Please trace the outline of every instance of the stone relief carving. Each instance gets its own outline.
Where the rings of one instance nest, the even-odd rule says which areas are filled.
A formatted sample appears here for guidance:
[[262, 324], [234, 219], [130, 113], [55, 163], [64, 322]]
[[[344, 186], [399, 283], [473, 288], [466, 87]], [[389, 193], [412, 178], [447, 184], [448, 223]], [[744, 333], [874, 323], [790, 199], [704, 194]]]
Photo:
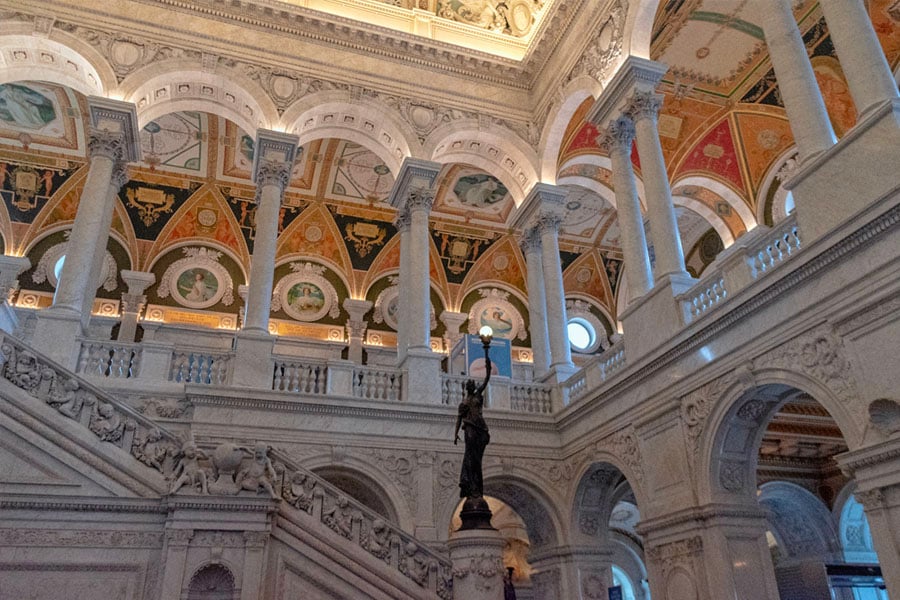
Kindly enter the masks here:
[[527, 35], [531, 30], [534, 23], [544, 4], [543, 0], [439, 0], [437, 13], [440, 17], [457, 21], [492, 31], [519, 37]]
[[403, 546], [403, 555], [399, 564], [399, 570], [419, 585], [423, 586], [427, 584], [429, 572], [431, 565], [429, 559], [424, 554], [420, 553], [416, 544], [409, 542]]
[[343, 496], [338, 496], [327, 509], [323, 510], [322, 517], [322, 521], [330, 528], [347, 539], [351, 539], [352, 525], [355, 516], [354, 511], [347, 498]]
[[694, 557], [700, 555], [703, 550], [702, 538], [698, 536], [692, 537], [652, 547], [647, 550], [647, 557], [658, 565], [662, 571], [663, 579], [676, 567], [684, 568], [689, 572], [694, 573], [692, 565]]
[[316, 493], [316, 481], [310, 476], [300, 471], [296, 471], [291, 476], [289, 480], [285, 482], [282, 491], [282, 497], [290, 504], [294, 505], [297, 509], [312, 515], [314, 494]]
[[463, 579], [472, 576], [475, 580], [475, 589], [486, 592], [492, 589], [496, 585], [501, 582], [501, 575], [503, 571], [503, 565], [500, 558], [483, 553], [479, 556], [471, 558], [468, 565], [462, 565], [453, 568], [453, 577], [456, 579]]
[[725, 375], [705, 384], [683, 397], [681, 403], [682, 422], [686, 428], [687, 437], [690, 444], [693, 459], [688, 465], [692, 466], [698, 460], [700, 449], [700, 440], [708, 418], [715, 404], [730, 386], [733, 380], [731, 373]]
[[616, 0], [610, 5], [608, 18], [600, 27], [581, 57], [570, 72], [566, 80], [568, 82], [582, 75], [587, 75], [601, 82], [605, 82], [610, 73], [614, 63], [622, 54], [623, 35], [627, 10], [627, 3], [623, 0]]
[[417, 505], [417, 496], [414, 467], [417, 462], [415, 451], [403, 451], [372, 448], [364, 452], [373, 459], [375, 463], [387, 473], [389, 477], [400, 489], [411, 511], [415, 513]]
[[0, 529], [0, 546], [7, 547], [22, 546], [27, 547], [54, 546], [77, 547], [98, 547], [161, 548], [163, 543], [163, 532], [79, 530], [39, 529], [17, 528], [15, 529]]
[[581, 580], [581, 597], [585, 599], [594, 600], [598, 600], [606, 598], [607, 583], [604, 577], [597, 573], [589, 573]]
[[200, 460], [208, 457], [203, 451], [198, 449], [195, 444], [188, 442], [182, 447], [180, 458], [173, 474], [174, 481], [170, 489], [170, 494], [176, 494], [187, 483], [193, 491], [198, 485], [202, 494], [208, 494], [208, 484], [207, 471], [200, 466]]
[[637, 483], [642, 482], [644, 477], [640, 447], [638, 441], [633, 425], [619, 431], [598, 443], [598, 449], [608, 450], [612, 455], [620, 458], [630, 470], [632, 475], [637, 479]]

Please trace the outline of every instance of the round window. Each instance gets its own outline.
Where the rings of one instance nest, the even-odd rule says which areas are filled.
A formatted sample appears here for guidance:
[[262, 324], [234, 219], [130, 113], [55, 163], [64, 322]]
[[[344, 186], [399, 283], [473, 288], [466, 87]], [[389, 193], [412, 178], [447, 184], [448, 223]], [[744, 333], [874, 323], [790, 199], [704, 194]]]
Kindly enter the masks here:
[[573, 349], [580, 352], [587, 351], [594, 343], [596, 336], [593, 326], [585, 320], [576, 318], [569, 321], [567, 326], [567, 330], [570, 343]]

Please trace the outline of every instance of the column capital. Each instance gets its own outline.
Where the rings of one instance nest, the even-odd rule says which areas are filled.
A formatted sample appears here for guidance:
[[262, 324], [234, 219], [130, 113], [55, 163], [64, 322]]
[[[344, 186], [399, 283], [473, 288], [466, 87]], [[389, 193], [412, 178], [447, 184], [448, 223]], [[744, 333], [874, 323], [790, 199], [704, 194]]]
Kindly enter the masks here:
[[91, 127], [89, 145], [92, 157], [95, 151], [94, 135], [105, 131], [109, 136], [101, 136], [104, 142], [97, 145], [96, 152], [107, 152], [109, 147], [109, 139], [118, 137], [118, 142], [115, 149], [116, 155], [110, 158], [127, 162], [137, 162], [141, 160], [140, 138], [136, 106], [132, 103], [95, 96], [90, 96], [87, 101]]
[[123, 270], [119, 273], [123, 280], [127, 285], [129, 294], [139, 295], [143, 294], [148, 287], [155, 283], [156, 279], [155, 274], [148, 272], [128, 270]]
[[524, 201], [520, 206], [511, 223], [512, 228], [523, 231], [537, 224], [537, 219], [548, 212], [562, 216], [565, 210], [565, 201], [569, 191], [564, 187], [542, 183], [534, 185]]
[[396, 178], [389, 197], [389, 203], [398, 210], [407, 207], [411, 209], [422, 208], [430, 209], [434, 196], [431, 190], [442, 167], [440, 163], [407, 157], [403, 162]]
[[626, 112], [635, 122], [645, 119], [657, 120], [663, 101], [663, 95], [650, 90], [635, 90], [628, 101]]
[[402, 207], [398, 210], [393, 223], [397, 230], [401, 233], [409, 231], [411, 224], [411, 215], [407, 207]]
[[131, 179], [128, 170], [128, 164], [123, 161], [116, 161], [113, 167], [113, 170], [111, 175], [110, 184], [116, 191], [116, 193]]
[[536, 227], [541, 234], [548, 232], [558, 233], [563, 221], [563, 217], [557, 213], [549, 211], [543, 212], [536, 218]]
[[121, 309], [123, 313], [134, 313], [138, 314], [142, 312], [147, 299], [146, 295], [140, 294], [123, 293], [121, 299]]
[[289, 183], [292, 166], [288, 161], [284, 161], [262, 158], [257, 161], [253, 179], [257, 182], [257, 195], [259, 189], [266, 186], [273, 185], [277, 186], [282, 194]]
[[604, 123], [619, 116], [628, 104], [628, 96], [638, 90], [654, 90], [668, 69], [665, 64], [634, 56], [629, 56], [625, 60], [588, 113], [586, 120], [596, 125]]
[[521, 251], [527, 258], [529, 254], [536, 254], [540, 257], [541, 247], [541, 241], [539, 232], [536, 227], [529, 227], [522, 232], [519, 237], [519, 243]]
[[91, 128], [88, 134], [88, 153], [91, 158], [98, 156], [105, 157], [117, 162], [120, 162], [124, 155], [124, 136], [120, 133], [107, 130], [100, 130]]
[[260, 187], [274, 184], [280, 186], [282, 190], [286, 187], [295, 161], [302, 152], [297, 136], [269, 130], [259, 129], [257, 133], [254, 149], [254, 160], [252, 168], [253, 180]]
[[347, 312], [351, 320], [358, 321], [362, 321], [364, 318], [366, 313], [371, 309], [373, 304], [371, 301], [359, 299], [345, 298], [342, 304], [343, 307]]
[[597, 144], [609, 153], [616, 152], [623, 152], [630, 155], [636, 132], [634, 123], [630, 117], [624, 115], [610, 121], [607, 127], [596, 139]]

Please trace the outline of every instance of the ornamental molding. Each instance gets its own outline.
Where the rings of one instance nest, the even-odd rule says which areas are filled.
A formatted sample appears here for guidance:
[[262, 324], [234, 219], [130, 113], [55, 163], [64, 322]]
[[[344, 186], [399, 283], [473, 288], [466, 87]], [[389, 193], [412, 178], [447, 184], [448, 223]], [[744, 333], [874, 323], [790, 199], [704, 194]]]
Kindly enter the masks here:
[[416, 451], [410, 451], [376, 448], [363, 448], [363, 454], [371, 458], [375, 464], [385, 472], [390, 480], [398, 486], [412, 514], [416, 513], [418, 497], [415, 473], [415, 468], [418, 464]]
[[[203, 247], [187, 247], [182, 249], [185, 257], [172, 263], [163, 274], [156, 294], [161, 298], [167, 298], [171, 294], [177, 303], [189, 308], [198, 309], [208, 308], [220, 302], [227, 307], [234, 303], [233, 281], [229, 272], [219, 261], [223, 253]], [[189, 271], [194, 273], [194, 285], [188, 293], [184, 294], [178, 284]], [[205, 280], [206, 276], [201, 270], [205, 270], [216, 279], [215, 291], [210, 291], [209, 282]]]
[[4, 547], [20, 546], [31, 547], [35, 546], [48, 547], [85, 547], [126, 548], [161, 548], [163, 544], [163, 532], [122, 531], [110, 530], [77, 530], [17, 528], [15, 529], [0, 529], [0, 544]]
[[509, 327], [508, 333], [500, 335], [496, 327], [492, 327], [495, 331], [495, 337], [503, 337], [511, 340], [514, 339], [525, 340], [528, 334], [523, 317], [515, 306], [508, 299], [511, 293], [494, 288], [483, 288], [478, 290], [482, 298], [473, 304], [468, 314], [469, 325], [467, 330], [471, 334], [477, 334], [483, 324], [491, 324], [483, 322], [482, 315], [487, 311], [499, 308], [501, 313], [499, 317], [492, 315], [490, 319], [507, 317], [502, 324]]
[[[290, 264], [291, 273], [281, 278], [273, 290], [271, 312], [277, 312], [283, 309], [288, 315], [297, 320], [304, 322], [315, 322], [327, 315], [337, 319], [340, 315], [340, 306], [336, 289], [324, 276], [326, 267], [309, 262], [305, 263], [295, 262]], [[321, 293], [321, 298], [311, 293], [314, 285]], [[296, 286], [301, 286], [299, 296], [294, 295]], [[304, 289], [303, 284], [312, 284]]]
[[703, 543], [700, 535], [688, 538], [651, 547], [647, 551], [647, 557], [661, 568], [663, 577], [667, 576], [669, 572], [679, 567], [686, 570], [691, 576], [691, 583], [696, 586], [692, 576], [694, 559], [703, 553]]
[[[38, 284], [47, 282], [55, 289], [59, 283], [55, 271], [55, 267], [60, 258], [65, 256], [71, 233], [71, 229], [65, 232], [66, 241], [54, 245], [44, 252], [31, 276], [33, 282]], [[118, 286], [118, 270], [116, 261], [110, 252], [106, 249], [99, 276], [97, 287], [101, 287], [108, 292], [114, 291]]]
[[606, 83], [611, 75], [612, 68], [622, 54], [625, 22], [627, 13], [627, 3], [623, 0], [613, 0], [608, 9], [608, 17], [597, 30], [591, 41], [565, 79], [564, 84], [569, 82], [581, 76], [586, 75], [602, 83]]

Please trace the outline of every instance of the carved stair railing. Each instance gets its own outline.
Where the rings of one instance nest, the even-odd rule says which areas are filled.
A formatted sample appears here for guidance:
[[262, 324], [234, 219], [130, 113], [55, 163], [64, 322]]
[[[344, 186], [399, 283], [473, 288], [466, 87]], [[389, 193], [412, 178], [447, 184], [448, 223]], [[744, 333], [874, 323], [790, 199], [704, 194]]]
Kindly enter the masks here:
[[[145, 466], [155, 470], [172, 481], [176, 463], [186, 445], [182, 439], [62, 366], [38, 353], [12, 336], [0, 334], [0, 376], [38, 400], [54, 408], [62, 415], [83, 425], [101, 440], [124, 450]], [[387, 567], [397, 570], [418, 586], [444, 600], [452, 599], [452, 565], [450, 561], [302, 466], [281, 451], [269, 449], [268, 453], [275, 470], [277, 480], [268, 482], [281, 501], [279, 509], [296, 522], [309, 522], [300, 513], [312, 516], [313, 520], [383, 561]], [[210, 461], [207, 454], [200, 451], [201, 463]]]
[[452, 598], [452, 564], [449, 559], [439, 554], [401, 529], [334, 486], [297, 463], [282, 451], [274, 448], [270, 453], [280, 481], [276, 482], [276, 489], [280, 489], [284, 503], [306, 515], [400, 572], [420, 587], [445, 600]]

